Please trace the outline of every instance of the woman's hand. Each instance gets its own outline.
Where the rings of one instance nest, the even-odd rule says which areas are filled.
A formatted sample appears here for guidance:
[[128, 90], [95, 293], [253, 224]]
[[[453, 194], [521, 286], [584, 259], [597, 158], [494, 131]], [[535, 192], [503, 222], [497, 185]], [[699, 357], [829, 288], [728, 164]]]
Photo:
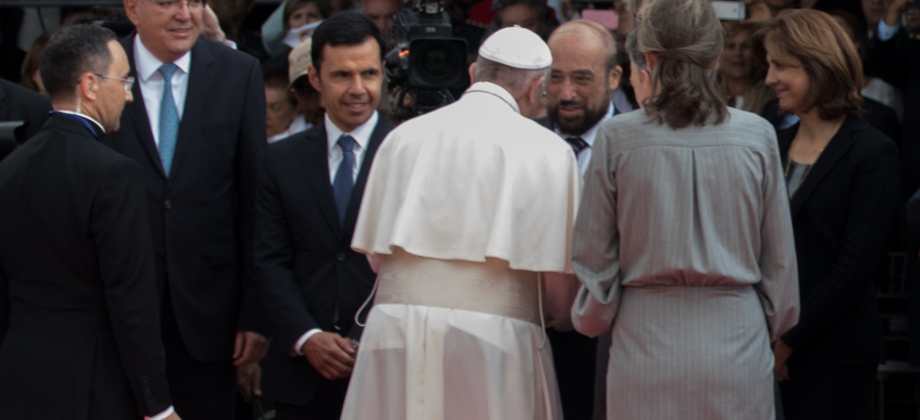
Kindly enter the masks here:
[[774, 347], [774, 356], [775, 360], [774, 367], [774, 371], [777, 381], [781, 382], [789, 379], [788, 367], [786, 366], [786, 362], [791, 355], [793, 351], [782, 339], [778, 339]]

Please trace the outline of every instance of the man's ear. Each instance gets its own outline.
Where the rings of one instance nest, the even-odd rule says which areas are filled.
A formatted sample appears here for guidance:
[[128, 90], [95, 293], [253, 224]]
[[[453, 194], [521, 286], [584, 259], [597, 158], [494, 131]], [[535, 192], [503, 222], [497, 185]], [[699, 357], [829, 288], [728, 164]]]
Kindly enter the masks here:
[[86, 72], [79, 78], [79, 82], [75, 89], [75, 95], [81, 99], [87, 99], [95, 101], [97, 99], [96, 90], [98, 86], [98, 83], [95, 76], [90, 72]]
[[308, 68], [308, 79], [310, 83], [318, 93], [322, 91], [322, 86], [319, 74], [317, 69], [311, 64]]
[[471, 83], [476, 83], [476, 79], [475, 74], [477, 66], [475, 62], [470, 65], [468, 70]]
[[616, 65], [608, 74], [608, 83], [610, 91], [616, 90], [619, 86], [622, 76], [622, 69], [620, 65]]
[[126, 15], [131, 22], [136, 26], [137, 26], [139, 20], [138, 16], [137, 7], [137, 0], [123, 0], [123, 3]]

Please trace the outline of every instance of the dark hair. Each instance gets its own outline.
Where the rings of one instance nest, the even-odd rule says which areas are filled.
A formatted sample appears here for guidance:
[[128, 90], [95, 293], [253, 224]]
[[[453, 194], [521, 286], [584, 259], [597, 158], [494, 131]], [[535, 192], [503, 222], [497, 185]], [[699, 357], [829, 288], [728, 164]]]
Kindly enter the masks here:
[[384, 46], [385, 44], [380, 31], [374, 23], [359, 13], [352, 11], [341, 11], [334, 13], [316, 28], [312, 36], [311, 59], [314, 67], [319, 70], [322, 63], [324, 46], [328, 45], [332, 47], [340, 45], [354, 46], [362, 44], [369, 38], [373, 38], [377, 43], [381, 62], [385, 53]]
[[807, 112], [812, 107], [818, 107], [820, 117], [828, 121], [844, 115], [859, 116], [863, 112], [860, 107], [862, 100], [860, 93], [863, 81], [862, 63], [853, 42], [840, 26], [826, 13], [814, 10], [800, 9], [781, 14], [765, 24], [763, 28], [755, 34], [755, 54], [765, 57], [768, 50], [772, 59], [778, 63], [797, 67], [797, 60], [809, 76], [810, 84], [806, 100], [808, 105]]
[[315, 3], [320, 14], [323, 19], [328, 18], [332, 12], [332, 8], [328, 0], [291, 0], [287, 2], [283, 11], [283, 28], [285, 29], [285, 33], [292, 28], [290, 28], [288, 23], [291, 16], [299, 9], [311, 3]]
[[68, 99], [72, 97], [81, 76], [87, 72], [103, 74], [107, 71], [112, 59], [108, 46], [109, 42], [117, 39], [115, 33], [108, 29], [95, 25], [86, 25], [80, 24], [67, 27], [62, 29], [52, 37], [45, 49], [40, 66], [40, 75], [49, 95], [53, 99], [61, 98]]
[[644, 102], [645, 110], [660, 124], [666, 123], [672, 128], [677, 129], [691, 125], [704, 126], [715, 113], [715, 124], [721, 124], [729, 115], [726, 103], [719, 93], [714, 74], [723, 49], [724, 40], [720, 22], [709, 0], [654, 0], [645, 4], [640, 10], [637, 17], [637, 38], [640, 51], [653, 54], [657, 57], [657, 63], [651, 71], [652, 95]]

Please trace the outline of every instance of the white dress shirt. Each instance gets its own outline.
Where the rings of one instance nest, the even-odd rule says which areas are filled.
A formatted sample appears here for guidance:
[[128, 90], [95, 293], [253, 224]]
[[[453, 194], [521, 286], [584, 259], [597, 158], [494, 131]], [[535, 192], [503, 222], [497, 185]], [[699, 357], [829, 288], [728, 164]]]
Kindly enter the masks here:
[[[134, 57], [136, 65], [137, 78], [143, 98], [155, 144], [159, 145], [159, 122], [161, 101], [163, 95], [164, 79], [158, 70], [164, 63], [155, 57], [143, 44], [139, 36], [134, 38]], [[173, 63], [178, 67], [172, 76], [172, 91], [180, 121], [184, 111], [185, 100], [187, 95], [191, 57], [191, 50]]]
[[302, 114], [298, 114], [289, 126], [287, 130], [281, 133], [271, 136], [267, 139], [269, 144], [307, 130], [314, 125], [306, 121]]
[[579, 172], [583, 177], [591, 160], [591, 153], [597, 134], [602, 123], [613, 116], [615, 109], [615, 105], [611, 102], [606, 115], [596, 124], [583, 134], [579, 135], [564, 133], [557, 127], [554, 131], [564, 139], [570, 137], [580, 137], [589, 145], [576, 156], [578, 164]]
[[[379, 119], [378, 112], [375, 111], [367, 121], [350, 132], [344, 132], [333, 123], [327, 114], [325, 117], [325, 125], [327, 134], [328, 154], [328, 158], [330, 173], [330, 185], [334, 182], [335, 176], [343, 159], [343, 152], [341, 146], [338, 145], [338, 140], [343, 134], [347, 134], [356, 140], [353, 149], [355, 157], [355, 164], [353, 170], [353, 180], [356, 180], [364, 158], [370, 138]], [[295, 354], [303, 355], [302, 348], [305, 343], [314, 335], [322, 331], [318, 328], [307, 331], [296, 342], [293, 350]]]

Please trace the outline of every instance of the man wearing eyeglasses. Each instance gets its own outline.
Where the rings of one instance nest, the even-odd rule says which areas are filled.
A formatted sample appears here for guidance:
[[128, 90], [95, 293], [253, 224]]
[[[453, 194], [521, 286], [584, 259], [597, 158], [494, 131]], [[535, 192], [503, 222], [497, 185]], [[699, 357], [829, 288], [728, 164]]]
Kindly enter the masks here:
[[251, 273], [252, 228], [256, 181], [266, 145], [264, 92], [260, 65], [254, 58], [199, 36], [204, 6], [203, 0], [123, 0], [126, 13], [137, 31], [121, 41], [137, 82], [132, 90], [136, 100], [125, 108], [120, 132], [106, 137], [105, 143], [138, 163], [146, 186], [162, 320], [162, 335], [167, 363], [167, 375], [175, 408], [187, 419], [234, 419], [236, 367], [258, 362], [267, 350], [266, 329]]
[[160, 334], [160, 317], [155, 295], [154, 260], [147, 215], [147, 203], [139, 165], [102, 145], [100, 139], [118, 129], [123, 106], [132, 99], [128, 60], [114, 33], [99, 26], [75, 25], [54, 35], [44, 52], [40, 72], [54, 109], [41, 131], [0, 164], [0, 417], [7, 419], [178, 419], [172, 407]]

